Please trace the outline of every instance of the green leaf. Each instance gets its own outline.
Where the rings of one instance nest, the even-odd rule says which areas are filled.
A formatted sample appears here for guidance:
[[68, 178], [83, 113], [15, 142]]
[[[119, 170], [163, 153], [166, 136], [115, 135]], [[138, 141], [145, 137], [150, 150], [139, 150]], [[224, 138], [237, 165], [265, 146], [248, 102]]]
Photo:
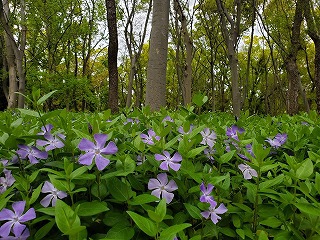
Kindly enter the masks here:
[[80, 176], [88, 170], [88, 167], [87, 166], [84, 166], [80, 167], [72, 172], [70, 175], [70, 179], [72, 180], [78, 177], [79, 176]]
[[152, 202], [158, 201], [159, 199], [153, 195], [149, 194], [141, 194], [143, 195], [139, 195], [135, 197], [128, 202], [129, 205], [140, 205]]
[[277, 228], [282, 225], [282, 223], [278, 218], [274, 217], [270, 217], [264, 220], [260, 221], [260, 224], [273, 228]]
[[231, 151], [226, 153], [221, 156], [219, 157], [221, 158], [217, 158], [217, 161], [220, 163], [226, 163], [230, 161], [234, 155], [236, 151], [237, 150], [233, 150]]
[[243, 229], [236, 229], [236, 233], [242, 238], [240, 239], [245, 239], [245, 234]]
[[106, 203], [104, 202], [92, 201], [94, 202], [85, 202], [80, 204], [78, 212], [78, 216], [92, 216], [109, 210]]
[[201, 212], [200, 209], [188, 203], [184, 203], [184, 205], [191, 217], [195, 218], [196, 219], [201, 219], [202, 217], [203, 216], [199, 213]]
[[258, 237], [259, 236], [258, 240], [268, 240], [269, 238], [268, 239], [268, 234], [264, 231], [259, 231]]
[[166, 200], [163, 198], [159, 203], [155, 210], [155, 213], [159, 215], [161, 220], [160, 219], [160, 223], [164, 218], [166, 214], [166, 209], [167, 205], [166, 204]]
[[111, 194], [115, 199], [119, 201], [124, 202], [128, 200], [132, 197], [132, 191], [130, 187], [128, 185], [121, 181], [117, 178], [112, 178], [107, 180], [107, 185], [109, 190]]
[[43, 96], [39, 99], [38, 98], [37, 105], [40, 105], [44, 102], [58, 90], [54, 90], [54, 91], [48, 93]]
[[304, 180], [308, 178], [313, 172], [313, 164], [311, 160], [312, 159], [306, 159], [300, 166], [297, 170], [296, 173], [297, 178], [302, 179], [300, 180]]
[[179, 232], [193, 225], [189, 224], [190, 223], [184, 223], [182, 224], [174, 225], [167, 228], [162, 231], [161, 230], [160, 236], [160, 240], [162, 240], [173, 239], [176, 235]]
[[40, 117], [39, 113], [35, 111], [26, 109], [23, 109], [19, 108], [18, 110], [20, 111], [22, 115], [26, 115], [31, 116], [38, 118]]
[[131, 240], [134, 235], [134, 230], [132, 227], [124, 225], [121, 223], [114, 225], [109, 231], [108, 231], [106, 239], [110, 239], [119, 240], [117, 239], [126, 240]]
[[61, 232], [67, 235], [72, 234], [74, 234], [83, 230], [83, 227], [81, 226], [80, 219], [76, 213], [72, 210], [70, 206], [69, 206], [61, 200], [57, 199], [55, 207], [55, 221], [58, 227]]
[[126, 211], [140, 229], [144, 232], [149, 236], [151, 237], [155, 237], [158, 232], [157, 228], [155, 224], [155, 223], [148, 219], [140, 215], [130, 211]]
[[320, 216], [320, 206], [314, 206], [313, 204], [309, 203], [295, 203], [295, 206], [301, 211], [305, 213], [313, 215]]
[[36, 240], [40, 240], [44, 238], [50, 231], [55, 224], [55, 221], [51, 221], [49, 222], [43, 226], [35, 233], [34, 238]]
[[202, 152], [207, 148], [207, 146], [203, 146], [201, 147], [200, 147], [193, 149], [189, 151], [188, 150], [187, 157], [188, 158], [193, 158]]
[[259, 184], [259, 189], [262, 190], [266, 189], [281, 183], [281, 181], [282, 183], [285, 177], [282, 173], [281, 175], [278, 176], [273, 179], [264, 181]]
[[33, 192], [29, 201], [29, 203], [30, 205], [34, 203], [38, 198], [41, 192], [42, 184], [40, 184]]
[[35, 210], [38, 212], [40, 212], [50, 216], [55, 216], [55, 208], [53, 207], [48, 207], [46, 208], [42, 208]]

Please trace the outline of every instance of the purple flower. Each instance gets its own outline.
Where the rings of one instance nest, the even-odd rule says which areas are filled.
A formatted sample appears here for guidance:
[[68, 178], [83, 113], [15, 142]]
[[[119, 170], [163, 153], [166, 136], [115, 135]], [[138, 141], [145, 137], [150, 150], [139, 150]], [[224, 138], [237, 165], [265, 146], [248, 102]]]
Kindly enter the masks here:
[[191, 133], [194, 127], [193, 125], [190, 125], [190, 127], [188, 131], [186, 133], [184, 130], [183, 126], [181, 126], [178, 128], [178, 132], [183, 135]]
[[215, 144], [215, 140], [217, 139], [216, 133], [213, 131], [211, 132], [209, 128], [205, 128], [204, 130], [200, 132], [203, 138], [200, 144], [207, 145], [211, 148], [213, 148], [214, 144]]
[[7, 189], [8, 187], [12, 186], [15, 181], [15, 179], [12, 175], [10, 170], [4, 170], [5, 177], [1, 177], [0, 180], [0, 194], [4, 193]]
[[65, 137], [63, 134], [58, 134], [59, 137], [55, 136], [55, 138], [50, 132], [46, 132], [44, 135], [44, 138], [47, 140], [37, 140], [37, 142], [36, 142], [38, 146], [46, 146], [45, 149], [47, 151], [54, 150], [52, 149], [60, 148], [64, 147], [64, 143], [60, 140], [63, 139], [64, 141]]
[[27, 239], [30, 235], [30, 233], [27, 227], [26, 229], [25, 227], [24, 231], [20, 232], [20, 231], [15, 232], [14, 235], [16, 236], [8, 236], [4, 238], [0, 238], [0, 239], [5, 240], [27, 240]]
[[270, 145], [271, 147], [278, 148], [284, 144], [286, 142], [287, 138], [287, 134], [282, 134], [278, 133], [274, 138], [275, 139], [267, 138], [266, 142], [267, 141]]
[[246, 164], [239, 164], [238, 167], [242, 172], [244, 176], [245, 179], [252, 179], [252, 177], [257, 177], [258, 175], [256, 171], [257, 170], [255, 170], [248, 165]]
[[38, 159], [47, 159], [48, 157], [48, 153], [44, 151], [40, 151], [38, 148], [31, 146], [33, 147], [30, 147], [26, 145], [18, 145], [18, 146], [20, 149], [16, 151], [18, 155], [19, 155], [21, 159], [25, 159], [28, 158], [31, 164], [35, 164], [40, 162], [39, 161]]
[[25, 206], [26, 202], [24, 201], [17, 201], [19, 202], [14, 202], [12, 205], [14, 212], [10, 210], [5, 208], [0, 211], [0, 221], [9, 221], [5, 223], [0, 227], [0, 236], [6, 239], [9, 236], [11, 229], [15, 236], [18, 236], [22, 234], [23, 230], [25, 230], [26, 226], [26, 225], [20, 223], [23, 223], [36, 218], [36, 216], [34, 208], [30, 208], [24, 215], [23, 213]]
[[181, 164], [178, 163], [182, 161], [182, 156], [177, 152], [176, 152], [171, 159], [170, 154], [168, 151], [163, 151], [163, 153], [164, 155], [159, 154], [155, 154], [155, 159], [158, 161], [163, 161], [160, 165], [160, 169], [168, 171], [169, 169], [169, 167], [175, 171], [177, 171], [180, 169], [181, 165]]
[[227, 208], [225, 207], [223, 203], [218, 206], [220, 207], [216, 208], [217, 204], [218, 203], [214, 201], [210, 203], [210, 207], [209, 207], [208, 211], [202, 212], [201, 213], [202, 216], [207, 219], [210, 217], [212, 222], [215, 224], [217, 224], [217, 222], [222, 218], [217, 214], [225, 214], [223, 213], [227, 212]]
[[203, 194], [200, 198], [200, 202], [206, 202], [211, 204], [215, 201], [214, 200], [213, 196], [210, 196], [211, 193], [214, 187], [212, 184], [208, 184], [208, 186], [206, 187], [203, 182], [200, 186], [200, 189]]
[[136, 122], [136, 124], [140, 122], [138, 119], [127, 118], [127, 119], [124, 123], [124, 125], [127, 125], [129, 123], [135, 124]]
[[178, 189], [178, 187], [173, 179], [168, 182], [167, 174], [165, 173], [161, 173], [157, 175], [157, 179], [153, 178], [149, 180], [148, 185], [148, 189], [150, 190], [154, 190], [150, 193], [153, 195], [159, 198], [160, 200], [160, 197], [165, 198], [167, 203], [170, 203], [175, 195], [172, 193], [171, 192]]
[[[250, 144], [248, 144], [245, 146], [247, 151], [251, 156], [255, 158], [255, 156], [252, 149], [252, 145]], [[250, 161], [250, 159], [246, 156], [244, 154], [238, 153], [238, 156], [243, 159], [247, 161]]]
[[209, 160], [213, 163], [214, 159], [213, 154], [214, 156], [215, 150], [215, 149], [209, 147], [209, 148], [204, 149], [204, 153]]
[[146, 157], [145, 156], [140, 154], [140, 155], [137, 156], [137, 161], [136, 165], [138, 166], [143, 164], [146, 160]]
[[240, 134], [244, 132], [244, 129], [237, 127], [239, 126], [234, 125], [229, 128], [227, 128], [226, 133], [226, 134], [228, 137], [233, 139], [239, 141], [238, 134], [239, 132]]
[[43, 135], [48, 132], [49, 134], [53, 128], [53, 125], [52, 124], [48, 124], [46, 125], [41, 127], [42, 132], [38, 133], [38, 135]]
[[167, 117], [163, 117], [165, 118], [161, 121], [164, 122], [168, 122], [166, 121], [173, 122], [175, 121], [169, 116], [165, 116]]
[[95, 163], [99, 171], [103, 170], [110, 162], [110, 160], [102, 156], [102, 154], [108, 155], [113, 154], [115, 154], [118, 150], [118, 149], [114, 142], [110, 141], [106, 147], [105, 146], [108, 136], [107, 134], [95, 134], [94, 137], [96, 144], [85, 138], [81, 140], [78, 146], [79, 149], [86, 152], [86, 153], [80, 156], [78, 161], [80, 164], [87, 165], [91, 165], [93, 161], [93, 159], [95, 159]]
[[65, 192], [57, 190], [50, 182], [46, 181], [45, 182], [42, 188], [41, 192], [44, 193], [50, 193], [40, 201], [40, 204], [44, 207], [48, 207], [52, 201], [52, 206], [55, 206], [57, 198], [61, 199], [67, 197], [67, 195]]
[[160, 141], [158, 140], [160, 140], [160, 136], [157, 136], [155, 132], [151, 129], [149, 130], [148, 131], [148, 135], [142, 133], [141, 135], [140, 133], [140, 136], [143, 142], [150, 145], [154, 145], [154, 140]]

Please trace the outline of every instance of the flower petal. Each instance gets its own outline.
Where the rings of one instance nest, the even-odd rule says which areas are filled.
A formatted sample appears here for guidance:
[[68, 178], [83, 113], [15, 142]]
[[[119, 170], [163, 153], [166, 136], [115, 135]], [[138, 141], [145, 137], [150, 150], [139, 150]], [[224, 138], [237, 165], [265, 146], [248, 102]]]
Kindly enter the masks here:
[[53, 197], [53, 195], [51, 194], [49, 194], [43, 198], [40, 202], [40, 204], [44, 207], [48, 207], [49, 206], [51, 201]]
[[12, 230], [15, 236], [17, 236], [21, 235], [21, 234], [26, 227], [27, 226], [18, 222], [15, 222], [13, 225], [13, 230]]
[[178, 189], [178, 187], [175, 181], [174, 180], [170, 180], [169, 182], [165, 187], [166, 190], [170, 192], [171, 192]]
[[170, 168], [174, 170], [174, 171], [178, 171], [180, 169], [181, 165], [182, 164], [174, 163], [170, 162], [169, 164]]
[[218, 208], [216, 208], [214, 212], [218, 214], [225, 214], [223, 213], [227, 212], [228, 209], [227, 209], [223, 203], [221, 203]]
[[166, 199], [167, 204], [168, 204], [173, 200], [174, 194], [172, 193], [166, 192], [168, 191], [163, 190], [162, 192], [162, 196], [165, 200]]
[[48, 192], [53, 193], [51, 192], [56, 191], [56, 189], [50, 182], [46, 181], [45, 182], [42, 188], [41, 192], [44, 193], [50, 193]]
[[204, 211], [206, 212], [201, 212], [201, 214], [204, 218], [208, 219], [210, 215], [210, 212], [208, 211]]
[[14, 202], [12, 205], [12, 207], [16, 215], [20, 217], [22, 214], [24, 210], [26, 202], [24, 201], [17, 201], [19, 202]]
[[79, 149], [83, 151], [89, 151], [94, 150], [96, 146], [95, 145], [94, 143], [87, 139], [83, 138], [80, 142], [78, 146]]
[[160, 199], [161, 191], [160, 189], [156, 189], [152, 191], [151, 194], [152, 195], [153, 195]]
[[8, 237], [8, 236], [10, 233], [11, 228], [13, 224], [13, 223], [14, 222], [10, 221], [5, 223], [0, 227], [0, 236], [4, 238]]
[[95, 163], [99, 171], [102, 171], [110, 162], [110, 160], [105, 158], [100, 155], [97, 155], [95, 159]]
[[94, 138], [97, 144], [95, 145], [100, 149], [101, 149], [105, 146], [108, 136], [107, 134], [96, 134], [95, 133]]
[[34, 208], [30, 208], [25, 214], [20, 217], [19, 222], [25, 222], [36, 218], [36, 214]]
[[217, 223], [221, 218], [221, 217], [214, 213], [211, 213], [211, 219], [214, 224], [218, 224]]
[[105, 148], [101, 149], [101, 153], [104, 154], [109, 155], [114, 154], [118, 152], [118, 149], [116, 145], [113, 141], [110, 141]]
[[163, 155], [159, 154], [155, 154], [155, 160], [160, 161], [168, 159]]
[[79, 157], [78, 162], [83, 165], [91, 165], [94, 157], [96, 155], [92, 152], [88, 152], [84, 154]]
[[160, 164], [159, 168], [165, 171], [168, 171], [169, 169], [169, 165], [167, 161], [164, 161]]
[[157, 177], [159, 181], [162, 186], [165, 186], [168, 182], [167, 174], [165, 173], [161, 173], [157, 175]]
[[177, 152], [176, 152], [171, 159], [172, 162], [181, 162], [182, 160], [182, 156]]
[[148, 189], [150, 190], [157, 189], [161, 187], [161, 184], [158, 179], [152, 178], [153, 179], [149, 179], [148, 185]]
[[8, 209], [5, 208], [1, 210], [0, 213], [0, 221], [11, 220], [13, 219], [15, 215], [14, 212]]

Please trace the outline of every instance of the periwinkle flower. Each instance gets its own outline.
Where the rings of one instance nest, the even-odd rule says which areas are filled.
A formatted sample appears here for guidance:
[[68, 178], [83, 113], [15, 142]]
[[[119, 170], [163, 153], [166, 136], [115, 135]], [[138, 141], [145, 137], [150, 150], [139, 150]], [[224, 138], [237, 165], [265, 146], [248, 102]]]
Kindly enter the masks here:
[[62, 199], [68, 196], [67, 195], [65, 192], [57, 190], [53, 185], [53, 184], [47, 181], [45, 181], [41, 191], [43, 193], [50, 193], [40, 201], [40, 204], [44, 207], [48, 207], [52, 202], [52, 206], [55, 206], [57, 199], [57, 198]]
[[227, 128], [226, 133], [227, 136], [232, 139], [239, 141], [238, 133], [240, 133], [240, 134], [244, 132], [244, 129], [242, 128], [237, 127], [239, 126], [234, 125], [229, 128]]
[[199, 133], [201, 134], [203, 138], [200, 144], [207, 145], [211, 148], [213, 148], [214, 145], [217, 138], [216, 133], [214, 131], [210, 131], [210, 129], [209, 128], [205, 128], [204, 130]]
[[286, 142], [287, 138], [287, 134], [282, 134], [278, 133], [274, 138], [275, 139], [267, 138], [266, 142], [267, 141], [270, 145], [271, 147], [278, 148], [284, 144]]
[[170, 180], [168, 183], [168, 178], [166, 173], [161, 173], [157, 175], [157, 179], [153, 178], [149, 180], [148, 185], [148, 189], [150, 190], [154, 190], [150, 193], [153, 195], [159, 198], [160, 199], [161, 197], [167, 200], [165, 201], [168, 203], [170, 203], [171, 202], [174, 196], [175, 195], [171, 192], [178, 189], [178, 187], [174, 180]]
[[110, 160], [102, 156], [102, 154], [104, 155], [108, 155], [115, 154], [118, 150], [118, 149], [114, 142], [110, 141], [107, 145], [105, 148], [105, 146], [108, 136], [107, 134], [95, 134], [94, 137], [96, 144], [85, 138], [81, 140], [78, 146], [79, 149], [86, 152], [86, 153], [80, 156], [78, 161], [80, 164], [87, 165], [91, 165], [94, 159], [97, 167], [99, 171], [103, 170], [110, 162]]
[[214, 158], [213, 155], [214, 155], [216, 150], [212, 148], [209, 147], [209, 148], [204, 149], [204, 153], [206, 156], [211, 162], [212, 163], [214, 162]]
[[14, 202], [12, 205], [13, 211], [5, 208], [0, 211], [0, 221], [8, 221], [0, 226], [0, 236], [6, 239], [9, 236], [11, 229], [15, 236], [18, 236], [22, 234], [26, 227], [26, 225], [20, 223], [23, 223], [31, 220], [36, 218], [36, 214], [34, 208], [30, 208], [25, 214], [23, 214], [25, 207], [26, 202], [24, 201], [17, 201], [19, 202]]
[[200, 186], [200, 191], [201, 189], [202, 195], [200, 197], [200, 202], [205, 202], [210, 203], [210, 204], [214, 202], [214, 200], [213, 196], [210, 195], [214, 187], [212, 184], [208, 184], [207, 188], [203, 182]]
[[137, 124], [140, 122], [139, 119], [127, 118], [125, 122], [124, 121], [124, 125], [127, 125], [128, 123]]
[[182, 161], [182, 156], [177, 152], [171, 157], [169, 152], [167, 151], [163, 151], [163, 155], [159, 154], [155, 154], [155, 159], [158, 161], [162, 161], [162, 163], [160, 165], [160, 169], [167, 171], [169, 170], [169, 166], [172, 170], [177, 171], [180, 169], [181, 165], [182, 164], [178, 163]]
[[258, 175], [256, 171], [257, 170], [255, 170], [248, 165], [246, 164], [239, 164], [238, 167], [242, 172], [245, 179], [252, 179], [252, 177], [257, 177]]
[[37, 134], [39, 135], [43, 135], [48, 132], [50, 133], [53, 128], [53, 125], [52, 124], [48, 124], [46, 125], [41, 127], [41, 131], [43, 131]]
[[21, 159], [25, 159], [28, 158], [31, 164], [35, 164], [40, 162], [39, 161], [38, 159], [47, 159], [48, 157], [48, 153], [44, 151], [41, 151], [37, 148], [33, 146], [32, 147], [25, 145], [18, 145], [19, 149], [16, 151], [18, 155], [19, 155]]
[[137, 156], [137, 161], [136, 165], [138, 166], [143, 164], [146, 160], [146, 159], [145, 155], [140, 154], [140, 155]]
[[143, 133], [141, 134], [140, 135], [141, 138], [143, 142], [150, 145], [154, 145], [155, 144], [154, 140], [158, 141], [160, 140], [160, 136], [157, 136], [155, 132], [151, 129], [148, 130], [148, 135]]
[[165, 116], [167, 117], [163, 117], [165, 118], [161, 121], [164, 122], [168, 122], [166, 121], [173, 122], [175, 121], [169, 116]]
[[184, 130], [183, 126], [181, 126], [178, 128], [178, 132], [183, 135], [191, 133], [194, 127], [193, 125], [190, 125], [189, 129], [186, 133]]
[[0, 240], [2, 239], [3, 240], [27, 240], [30, 235], [29, 229], [27, 228], [26, 228], [20, 232], [20, 230], [16, 231], [14, 234], [14, 236], [9, 236], [2, 238], [0, 238]]
[[223, 203], [218, 206], [220, 207], [216, 208], [217, 204], [217, 202], [213, 201], [212, 203], [211, 201], [208, 211], [201, 212], [201, 214], [204, 218], [208, 219], [210, 217], [212, 222], [215, 224], [217, 224], [217, 222], [222, 218], [218, 215], [226, 213], [227, 212], [227, 208], [225, 207]]
[[45, 149], [47, 151], [49, 151], [55, 149], [64, 147], [64, 143], [60, 140], [63, 139], [64, 141], [65, 137], [63, 134], [58, 134], [59, 137], [55, 136], [53, 136], [50, 132], [46, 132], [44, 135], [44, 138], [47, 140], [40, 140], [40, 139], [36, 142], [38, 146], [46, 146]]
[[15, 181], [15, 179], [12, 175], [10, 170], [4, 170], [5, 177], [1, 177], [0, 180], [0, 194], [4, 193], [7, 189], [8, 187], [12, 186]]

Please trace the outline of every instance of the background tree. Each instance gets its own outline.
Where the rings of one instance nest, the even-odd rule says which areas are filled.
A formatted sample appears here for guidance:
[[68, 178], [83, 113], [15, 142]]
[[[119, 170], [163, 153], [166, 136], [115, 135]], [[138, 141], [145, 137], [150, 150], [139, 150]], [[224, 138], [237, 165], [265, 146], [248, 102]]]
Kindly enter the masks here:
[[146, 105], [150, 106], [152, 110], [158, 110], [162, 107], [166, 106], [166, 72], [167, 64], [168, 42], [169, 16], [170, 0], [158, 0], [153, 3], [152, 21], [152, 25], [150, 37], [150, 41], [149, 56], [147, 72], [146, 95]]

